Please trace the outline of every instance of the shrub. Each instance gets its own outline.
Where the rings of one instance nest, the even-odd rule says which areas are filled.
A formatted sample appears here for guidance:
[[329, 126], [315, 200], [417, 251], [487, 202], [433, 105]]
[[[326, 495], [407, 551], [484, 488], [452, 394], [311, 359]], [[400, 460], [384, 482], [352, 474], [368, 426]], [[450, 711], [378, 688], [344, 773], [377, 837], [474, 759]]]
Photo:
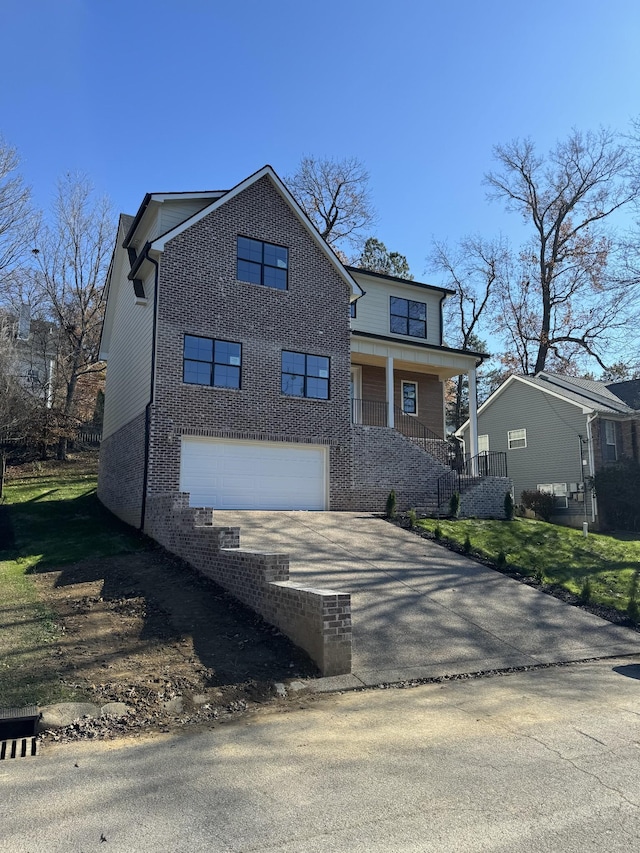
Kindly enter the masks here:
[[496, 563], [499, 568], [505, 568], [507, 560], [506, 559], [506, 554], [502, 549], [498, 554], [496, 559]]
[[470, 553], [472, 548], [470, 539], [469, 534], [467, 534], [464, 541], [463, 548], [463, 549], [466, 554]]
[[417, 515], [416, 510], [412, 508], [407, 512], [407, 516], [409, 523], [410, 528], [415, 528], [417, 524]]
[[386, 516], [390, 519], [395, 518], [397, 510], [397, 501], [396, 494], [394, 489], [392, 489], [389, 494], [386, 503]]
[[449, 513], [452, 518], [458, 518], [460, 510], [460, 495], [458, 492], [454, 492], [451, 496], [449, 503]]
[[434, 530], [434, 539], [438, 541], [442, 538], [442, 530], [438, 523]]
[[640, 463], [623, 458], [618, 464], [609, 466], [596, 473], [593, 479], [593, 485], [597, 495], [599, 507], [606, 521], [607, 526], [613, 529], [640, 531]]
[[506, 492], [504, 500], [504, 513], [506, 521], [512, 521], [514, 517], [515, 511], [515, 507], [513, 497], [511, 492]]
[[582, 604], [587, 604], [591, 601], [592, 595], [592, 589], [589, 577], [585, 577], [584, 581], [580, 592], [579, 599]]
[[524, 490], [521, 495], [521, 500], [524, 507], [533, 511], [544, 521], [548, 522], [553, 514], [554, 502], [553, 495], [541, 492], [537, 490]]

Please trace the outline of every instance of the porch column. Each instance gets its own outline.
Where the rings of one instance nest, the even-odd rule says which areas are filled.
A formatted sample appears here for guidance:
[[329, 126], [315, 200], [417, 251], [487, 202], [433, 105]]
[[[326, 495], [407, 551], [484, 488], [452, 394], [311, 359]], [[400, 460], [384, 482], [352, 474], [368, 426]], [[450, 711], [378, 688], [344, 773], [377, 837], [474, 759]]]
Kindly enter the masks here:
[[471, 472], [473, 476], [477, 475], [478, 437], [477, 402], [476, 368], [472, 367], [468, 372], [469, 420], [469, 432], [470, 454], [473, 460]]
[[387, 420], [387, 426], [393, 428], [394, 426], [394, 362], [393, 357], [388, 356], [387, 359], [386, 369], [387, 405], [388, 409]]

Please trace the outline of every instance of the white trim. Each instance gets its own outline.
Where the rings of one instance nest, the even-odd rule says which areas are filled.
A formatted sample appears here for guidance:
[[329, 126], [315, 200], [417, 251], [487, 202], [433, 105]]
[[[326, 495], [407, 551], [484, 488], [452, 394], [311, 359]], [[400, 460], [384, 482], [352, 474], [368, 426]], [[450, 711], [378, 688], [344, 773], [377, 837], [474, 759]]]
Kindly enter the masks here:
[[[508, 450], [525, 449], [527, 448], [527, 432], [526, 428], [518, 428], [516, 429], [508, 430], [507, 433], [508, 446]], [[510, 446], [512, 441], [524, 441], [524, 445], [520, 445], [515, 447]], [[515, 438], [515, 433], [522, 434]]]
[[351, 290], [353, 296], [363, 296], [364, 292], [355, 280], [346, 270], [333, 251], [320, 235], [271, 166], [267, 165], [241, 182], [215, 201], [156, 239], [151, 244], [151, 248], [159, 252], [164, 251], [166, 243], [241, 193], [249, 187], [266, 176], [270, 179], [274, 186], [316, 244]]
[[[362, 366], [360, 365], [350, 364], [350, 383], [353, 387], [353, 395], [351, 400], [356, 399], [362, 401]], [[361, 418], [361, 413], [352, 403], [352, 413], [353, 423], [356, 424], [360, 422]]]

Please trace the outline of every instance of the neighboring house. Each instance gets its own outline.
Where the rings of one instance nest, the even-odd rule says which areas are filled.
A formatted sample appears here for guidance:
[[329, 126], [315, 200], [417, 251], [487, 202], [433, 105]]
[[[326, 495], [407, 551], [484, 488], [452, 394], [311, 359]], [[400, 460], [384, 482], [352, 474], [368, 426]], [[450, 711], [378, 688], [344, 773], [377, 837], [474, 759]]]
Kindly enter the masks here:
[[[519, 503], [522, 490], [539, 490], [555, 495], [555, 521], [578, 526], [584, 521], [598, 523], [597, 501], [589, 485], [590, 479], [598, 470], [623, 458], [639, 461], [640, 421], [640, 380], [608, 383], [541, 372], [534, 376], [511, 376], [478, 409], [478, 447], [481, 452], [502, 451], [507, 454], [507, 469], [514, 485], [515, 500]], [[455, 433], [467, 443], [469, 435], [468, 421]]]
[[[229, 191], [147, 194], [135, 218], [122, 215], [107, 284], [107, 302], [100, 357], [108, 362], [98, 495], [105, 505], [121, 518], [162, 541], [172, 517], [168, 506], [179, 495], [193, 507], [228, 509], [382, 510], [391, 487], [396, 489], [400, 508], [434, 505], [437, 478], [448, 472], [449, 446], [445, 440], [443, 380], [464, 373], [475, 389], [475, 369], [485, 355], [443, 346], [442, 303], [452, 291], [344, 266], [318, 233], [273, 170], [268, 165]], [[491, 506], [502, 506], [505, 486], [501, 480]]]
[[30, 394], [44, 402], [47, 407], [51, 407], [53, 400], [56, 356], [55, 329], [52, 324], [39, 320], [30, 320], [26, 312], [19, 318], [4, 315], [0, 320], [0, 334], [8, 356], [8, 371]]

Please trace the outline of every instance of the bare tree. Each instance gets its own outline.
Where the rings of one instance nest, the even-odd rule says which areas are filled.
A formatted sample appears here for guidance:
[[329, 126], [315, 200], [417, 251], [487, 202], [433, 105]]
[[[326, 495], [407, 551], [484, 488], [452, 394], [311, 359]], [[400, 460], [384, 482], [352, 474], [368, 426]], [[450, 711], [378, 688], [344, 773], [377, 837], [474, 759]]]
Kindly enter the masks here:
[[285, 179], [288, 188], [324, 239], [335, 248], [346, 242], [357, 249], [364, 243], [364, 233], [375, 224], [376, 218], [369, 191], [369, 175], [363, 164], [356, 157], [343, 159], [303, 157], [295, 173]]
[[104, 365], [98, 362], [99, 341], [104, 309], [102, 294], [111, 253], [115, 228], [110, 202], [105, 198], [95, 199], [91, 183], [83, 176], [66, 175], [59, 183], [52, 224], [41, 229], [37, 244], [33, 249], [38, 269], [38, 280], [48, 317], [56, 324], [58, 331], [57, 377], [61, 385], [60, 397], [56, 401], [63, 430], [58, 446], [58, 457], [64, 459], [67, 451], [67, 438], [79, 421], [79, 382], [90, 374], [104, 372]]
[[[428, 261], [430, 267], [444, 276], [444, 285], [454, 290], [455, 294], [444, 302], [444, 315], [447, 330], [451, 331], [452, 338], [450, 343], [463, 349], [484, 350], [487, 344], [481, 338], [483, 322], [486, 331], [488, 326], [491, 310], [497, 299], [496, 292], [500, 277], [508, 265], [508, 249], [501, 239], [488, 242], [478, 237], [465, 237], [452, 249], [444, 242], [434, 242]], [[456, 430], [465, 420], [468, 415], [468, 395], [467, 380], [464, 375], [460, 375], [452, 381], [453, 389], [449, 391], [450, 404], [448, 408], [449, 420]]]
[[640, 190], [635, 154], [609, 130], [584, 133], [575, 130], [544, 157], [537, 154], [532, 140], [517, 140], [493, 150], [500, 169], [485, 176], [490, 198], [504, 201], [507, 210], [518, 213], [531, 230], [531, 238], [511, 265], [516, 274], [504, 281], [501, 329], [516, 347], [522, 368], [526, 373], [542, 371], [550, 359], [560, 366], [572, 364], [581, 354], [593, 357], [602, 366], [613, 339], [629, 327], [629, 289], [637, 282], [624, 272], [630, 268], [623, 256], [621, 243], [608, 225], [616, 212], [625, 210], [638, 201]]
[[4, 139], [0, 136], [0, 287], [8, 273], [23, 256], [29, 245], [29, 238], [34, 222], [34, 215], [31, 205], [31, 193], [18, 172], [19, 158], [16, 149], [9, 146]]

